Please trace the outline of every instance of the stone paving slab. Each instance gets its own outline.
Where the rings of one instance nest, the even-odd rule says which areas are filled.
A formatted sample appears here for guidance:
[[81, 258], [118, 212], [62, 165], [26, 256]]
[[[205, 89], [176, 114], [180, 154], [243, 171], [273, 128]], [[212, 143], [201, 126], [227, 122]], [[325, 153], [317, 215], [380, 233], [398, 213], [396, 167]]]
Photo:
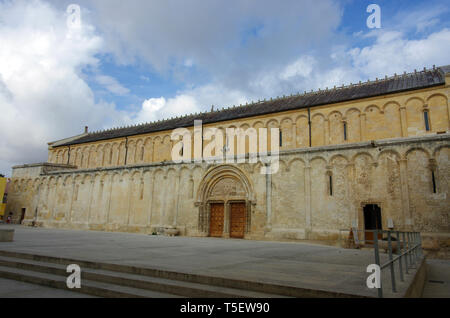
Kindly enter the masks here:
[[[366, 288], [366, 267], [374, 262], [373, 250], [348, 249], [303, 243], [207, 238], [151, 236], [139, 234], [86, 231], [8, 226], [16, 231], [14, 243], [0, 243], [0, 250], [12, 251], [84, 260], [152, 268], [196, 274], [265, 282], [305, 288], [309, 288], [368, 296], [376, 296], [376, 291]], [[382, 255], [382, 262], [386, 261], [386, 255]]]
[[96, 298], [96, 297], [88, 295], [70, 291], [53, 288], [37, 285], [6, 279], [0, 278], [0, 298]]
[[426, 298], [450, 298], [450, 260], [428, 259], [427, 264], [428, 270], [427, 281], [424, 288], [423, 297]]

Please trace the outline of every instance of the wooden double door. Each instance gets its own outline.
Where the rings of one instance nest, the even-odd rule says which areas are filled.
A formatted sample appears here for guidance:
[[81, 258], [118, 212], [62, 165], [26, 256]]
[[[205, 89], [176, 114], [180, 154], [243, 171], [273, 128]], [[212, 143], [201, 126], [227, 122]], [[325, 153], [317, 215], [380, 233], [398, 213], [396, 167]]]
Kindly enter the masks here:
[[[238, 202], [236, 203], [230, 203], [230, 210], [229, 220], [230, 238], [244, 238], [245, 233], [246, 219], [246, 204], [243, 202]], [[225, 205], [222, 203], [215, 203], [211, 205], [210, 228], [210, 237], [222, 237], [224, 232], [225, 212]]]

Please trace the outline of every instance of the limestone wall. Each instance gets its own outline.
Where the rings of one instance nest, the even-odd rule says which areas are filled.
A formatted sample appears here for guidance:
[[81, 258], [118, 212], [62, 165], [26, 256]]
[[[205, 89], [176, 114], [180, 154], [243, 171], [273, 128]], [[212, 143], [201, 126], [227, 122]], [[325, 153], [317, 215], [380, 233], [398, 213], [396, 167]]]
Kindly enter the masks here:
[[[207, 218], [207, 209], [201, 191], [208, 188], [204, 183], [213, 182], [215, 171], [224, 170], [234, 178], [241, 179], [249, 209], [247, 238], [281, 240], [288, 239], [337, 241], [341, 229], [349, 229], [355, 223], [360, 229], [364, 228], [363, 205], [368, 204], [378, 204], [382, 210], [383, 228], [387, 228], [388, 219], [392, 219], [396, 230], [420, 230], [424, 236], [424, 245], [430, 249], [447, 248], [450, 238], [449, 216], [450, 210], [449, 188], [450, 172], [450, 133], [422, 137], [393, 139], [374, 143], [366, 142], [337, 146], [317, 147], [283, 151], [280, 155], [280, 167], [279, 172], [268, 176], [260, 173], [261, 164], [239, 164], [223, 170], [226, 165], [209, 165], [205, 163], [174, 164], [169, 162], [157, 164], [137, 164], [124, 167], [47, 172], [36, 177], [17, 176], [13, 178], [8, 197], [8, 210], [18, 215], [22, 208], [26, 208], [25, 224], [30, 224], [33, 220], [40, 226], [148, 233], [152, 233], [169, 226], [180, 228], [182, 235], [195, 236], [208, 236], [207, 227], [201, 225]], [[221, 196], [216, 190], [210, 197]], [[332, 194], [330, 190], [330, 175], [332, 182]], [[234, 196], [233, 189], [226, 191]]]
[[[315, 107], [311, 108], [311, 144], [315, 147], [329, 145], [349, 144], [356, 142], [393, 138], [422, 136], [450, 131], [450, 111], [448, 99], [450, 91], [448, 85], [359, 100]], [[75, 165], [81, 169], [103, 167], [109, 167], [147, 163], [170, 161], [173, 142], [170, 138], [172, 131], [161, 132], [95, 142], [67, 147], [50, 147], [49, 152], [49, 162]], [[308, 113], [307, 109], [296, 110], [207, 125], [204, 127], [216, 127], [225, 132], [227, 128], [238, 128], [247, 129], [251, 127], [256, 128], [279, 128], [282, 133], [282, 150], [305, 148], [309, 147], [309, 134]], [[429, 131], [425, 130], [424, 111], [429, 111]], [[346, 139], [344, 135], [344, 124], [346, 128]], [[203, 147], [207, 146], [208, 142], [204, 141]], [[249, 148], [247, 141], [246, 152]]]

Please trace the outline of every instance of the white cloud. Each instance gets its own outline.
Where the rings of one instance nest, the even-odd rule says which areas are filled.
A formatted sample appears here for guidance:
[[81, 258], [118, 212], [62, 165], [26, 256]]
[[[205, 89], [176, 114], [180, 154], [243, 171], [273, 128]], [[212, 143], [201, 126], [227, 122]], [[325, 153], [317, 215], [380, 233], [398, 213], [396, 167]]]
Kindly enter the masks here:
[[293, 63], [288, 65], [281, 74], [280, 77], [283, 80], [289, 80], [295, 77], [300, 76], [305, 77], [310, 76], [313, 70], [316, 63], [316, 61], [314, 57], [308, 56], [302, 56], [294, 62]]
[[386, 74], [401, 73], [404, 71], [411, 71], [414, 69], [421, 69], [425, 67], [445, 65], [449, 63], [447, 51], [448, 51], [448, 43], [450, 43], [450, 29], [444, 29], [419, 39], [409, 41], [403, 33], [395, 31], [380, 32], [377, 36], [375, 43], [373, 45], [349, 50], [349, 53], [352, 59], [352, 66], [361, 73], [371, 78], [378, 77], [382, 77]]
[[99, 60], [94, 56], [102, 51], [103, 41], [91, 26], [84, 24], [77, 30], [67, 29], [65, 11], [59, 11], [48, 4], [37, 0], [31, 1], [14, 1], [0, 2], [0, 127], [2, 127], [2, 137], [0, 141], [0, 172], [9, 174], [11, 165], [47, 161], [47, 142], [81, 133], [83, 125], [102, 127], [105, 123], [118, 123], [127, 120], [127, 115], [116, 111], [114, 105], [102, 102], [96, 103], [92, 91], [82, 77], [82, 69], [87, 66], [96, 66]]
[[226, 90], [218, 84], [209, 84], [200, 87], [183, 91], [172, 98], [151, 98], [143, 102], [141, 109], [134, 118], [135, 123], [149, 122], [161, 119], [165, 119], [207, 110], [209, 111], [213, 105], [216, 110], [223, 107], [227, 107], [234, 104], [245, 103], [246, 99], [244, 93], [240, 91], [232, 91]]
[[103, 86], [109, 91], [114, 94], [122, 96], [127, 94], [131, 91], [129, 89], [123, 86], [114, 78], [110, 76], [104, 75], [97, 75], [95, 78], [96, 82]]

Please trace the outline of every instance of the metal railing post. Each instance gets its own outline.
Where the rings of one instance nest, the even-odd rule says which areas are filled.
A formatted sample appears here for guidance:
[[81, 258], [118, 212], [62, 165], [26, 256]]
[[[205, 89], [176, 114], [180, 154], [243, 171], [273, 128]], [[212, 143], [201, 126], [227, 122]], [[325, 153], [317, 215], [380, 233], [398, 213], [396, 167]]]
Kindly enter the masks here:
[[419, 243], [418, 232], [415, 232], [415, 250], [416, 260], [418, 264], [419, 262], [420, 257], [419, 252]]
[[397, 247], [397, 253], [399, 256], [399, 265], [400, 279], [403, 283], [404, 279], [403, 275], [402, 260], [402, 252], [400, 236], [399, 231], [396, 231]]
[[378, 296], [379, 298], [383, 298], [382, 284], [381, 279], [381, 272], [379, 251], [378, 240], [378, 230], [374, 230], [374, 244], [375, 260], [376, 266], [377, 264], [380, 268], [380, 288], [378, 288], [377, 293], [378, 291]]
[[407, 245], [405, 232], [402, 232], [403, 244], [404, 249], [406, 254], [403, 256], [405, 256], [404, 260], [405, 258], [405, 273], [408, 274], [408, 256], [407, 252], [408, 248]]
[[391, 278], [392, 290], [395, 294], [396, 290], [395, 275], [394, 268], [394, 264], [392, 260], [393, 260], [392, 251], [391, 235], [391, 231], [388, 231], [388, 247], [390, 264], [388, 265], [390, 266]]
[[419, 242], [419, 247], [420, 255], [422, 258], [423, 254], [422, 245], [422, 240], [420, 232], [418, 232]]
[[414, 248], [413, 233], [411, 232], [409, 233], [410, 239], [411, 249], [410, 253], [412, 261], [412, 263], [415, 269], [416, 267], [416, 261], [414, 253]]

